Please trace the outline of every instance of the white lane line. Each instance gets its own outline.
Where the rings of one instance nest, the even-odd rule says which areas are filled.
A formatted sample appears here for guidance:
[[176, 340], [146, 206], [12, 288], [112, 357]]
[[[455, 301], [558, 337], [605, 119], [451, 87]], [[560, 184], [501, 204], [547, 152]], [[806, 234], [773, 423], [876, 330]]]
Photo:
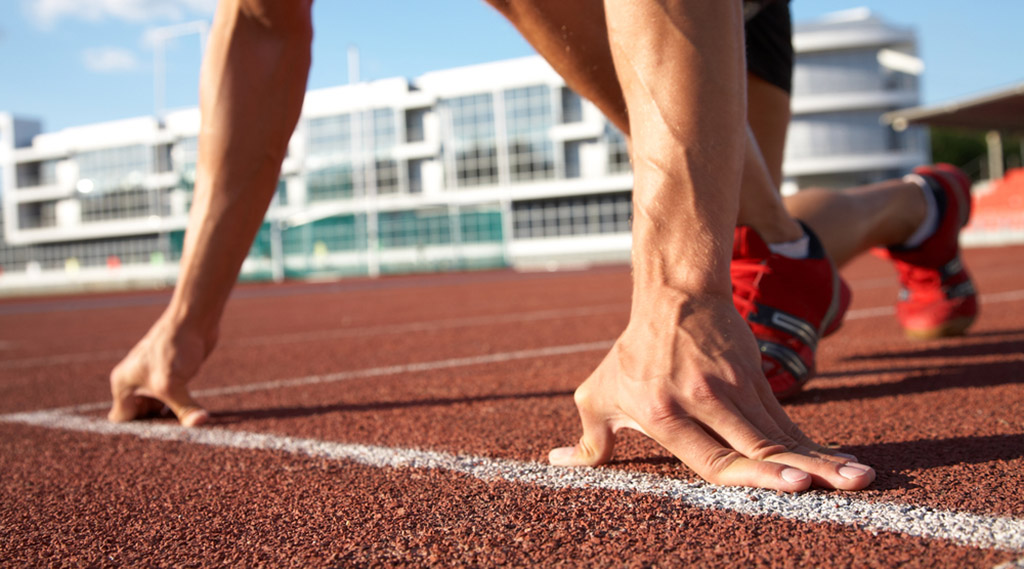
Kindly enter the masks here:
[[78, 353], [61, 354], [46, 356], [16, 359], [4, 361], [0, 361], [0, 369], [7, 368], [20, 368], [50, 366], [113, 359], [123, 357], [127, 352], [127, 350], [108, 350]]
[[[629, 304], [606, 304], [567, 309], [545, 310], [508, 314], [447, 319], [412, 323], [333, 329], [299, 333], [267, 335], [236, 339], [222, 344], [222, 349], [243, 346], [294, 343], [347, 337], [396, 334], [489, 325], [583, 317], [618, 312], [628, 316]], [[15, 368], [38, 367], [115, 359], [123, 357], [128, 351], [120, 349], [56, 355], [0, 361], [0, 368]]]
[[482, 355], [379, 367], [286, 379], [201, 390], [194, 393], [198, 396], [218, 396], [329, 383], [374, 377], [412, 373], [536, 358], [556, 356], [610, 349], [614, 341], [602, 341]]
[[992, 569], [1017, 569], [1024, 568], [1024, 557], [1016, 560], [1006, 562], [999, 565]]
[[1018, 290], [1014, 291], [1007, 291], [996, 293], [982, 294], [980, 297], [980, 301], [983, 305], [989, 303], [1011, 302], [1013, 301], [1024, 300], [1024, 290]]
[[[198, 390], [191, 392], [196, 397], [212, 397], [315, 385], [384, 376], [430, 371], [545, 357], [560, 356], [593, 351], [606, 351], [614, 344], [613, 340], [601, 341], [481, 355], [379, 367], [323, 374]], [[70, 406], [59, 410], [64, 411], [82, 413], [105, 409], [110, 406], [110, 401]]]
[[566, 468], [537, 463], [433, 451], [334, 442], [216, 428], [184, 428], [176, 426], [139, 423], [115, 424], [102, 420], [50, 411], [0, 415], [2, 421], [49, 428], [105, 435], [130, 435], [145, 439], [197, 444], [225, 448], [283, 452], [288, 454], [354, 462], [376, 468], [399, 468], [440, 469], [488, 481], [497, 479], [558, 489], [609, 490], [651, 495], [678, 500], [702, 509], [732, 511], [751, 516], [770, 515], [811, 523], [836, 523], [872, 532], [901, 533], [927, 539], [942, 539], [966, 546], [1012, 551], [1024, 551], [1024, 519], [985, 515], [907, 504], [867, 501], [839, 493], [815, 491], [792, 495], [754, 489], [721, 487], [640, 473], [601, 468]]

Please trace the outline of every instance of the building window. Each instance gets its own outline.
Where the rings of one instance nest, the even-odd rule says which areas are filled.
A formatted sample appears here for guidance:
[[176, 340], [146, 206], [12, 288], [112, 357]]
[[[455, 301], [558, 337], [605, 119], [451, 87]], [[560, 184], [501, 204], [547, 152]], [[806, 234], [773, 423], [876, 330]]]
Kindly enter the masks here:
[[283, 179], [279, 179], [276, 188], [274, 197], [271, 203], [281, 206], [286, 206], [288, 203], [287, 181]]
[[632, 208], [630, 192], [522, 201], [513, 204], [513, 228], [516, 239], [545, 238], [565, 236], [616, 233], [628, 233], [630, 229], [630, 219]]
[[398, 163], [394, 156], [397, 142], [396, 114], [392, 108], [371, 110], [367, 115], [371, 129], [368, 133], [373, 140], [366, 140], [366, 147], [372, 149], [372, 161], [367, 163], [367, 167], [373, 168], [373, 176], [377, 194], [389, 194], [399, 192], [399, 182]]
[[53, 185], [57, 183], [56, 172], [57, 160], [43, 160], [43, 161], [20, 163], [16, 165], [16, 179], [15, 183], [17, 188], [27, 188]]
[[103, 192], [138, 188], [142, 186], [145, 176], [152, 171], [151, 163], [152, 155], [151, 148], [143, 145], [129, 146], [96, 150], [79, 153], [75, 157], [79, 170], [79, 179], [78, 188], [82, 193]]
[[172, 159], [171, 152], [172, 148], [170, 144], [163, 144], [153, 147], [153, 172], [160, 173], [170, 172], [173, 170], [172, 165]]
[[75, 267], [97, 267], [108, 266], [114, 261], [122, 265], [151, 264], [154, 254], [164, 253], [168, 251], [166, 243], [156, 235], [145, 235], [136, 237], [118, 238], [64, 242], [6, 249], [0, 246], [0, 266], [7, 270], [25, 271], [29, 263], [34, 263], [40, 268], [46, 270], [65, 270], [72, 259]]
[[31, 229], [53, 227], [56, 225], [56, 201], [24, 203], [18, 204], [18, 223], [19, 229]]
[[515, 182], [552, 178], [554, 174], [554, 148], [547, 132], [554, 123], [550, 89], [545, 85], [506, 90], [504, 94], [506, 121], [509, 143], [508, 149], [511, 179]]
[[[372, 148], [378, 154], [389, 154], [393, 151], [396, 144], [396, 119], [394, 111], [388, 107], [384, 109], [376, 109], [368, 113], [372, 131]], [[368, 144], [366, 148], [371, 148]]]
[[408, 109], [405, 113], [405, 131], [406, 135], [405, 139], [407, 143], [424, 142], [426, 137], [425, 128], [425, 119], [428, 112], [427, 108], [419, 108], [415, 109]]
[[352, 197], [354, 193], [353, 174], [351, 164], [342, 164], [308, 172], [306, 179], [307, 187], [307, 201], [312, 202], [348, 198]]
[[579, 178], [581, 175], [581, 169], [580, 154], [582, 142], [578, 141], [567, 141], [563, 144], [565, 176], [567, 178]]
[[407, 162], [407, 171], [408, 189], [409, 193], [419, 194], [423, 192], [423, 166], [426, 160], [422, 159], [412, 159]]
[[357, 250], [366, 248], [366, 221], [364, 215], [341, 215], [286, 229], [282, 237], [284, 255], [299, 255], [314, 256], [326, 254], [333, 252]]
[[464, 211], [459, 214], [460, 221], [461, 241], [465, 243], [502, 242], [502, 215], [499, 210], [483, 209]]
[[583, 119], [583, 98], [571, 89], [567, 87], [561, 87], [561, 94], [562, 123], [567, 124], [581, 122]]
[[198, 158], [198, 137], [187, 137], [179, 140], [175, 143], [172, 152], [172, 164], [179, 177], [179, 186], [191, 191], [194, 188], [196, 167]]
[[319, 158], [350, 158], [352, 151], [352, 117], [348, 114], [341, 114], [332, 116], [308, 119], [307, 128], [307, 145], [306, 152], [308, 157]]
[[462, 187], [487, 185], [497, 183], [498, 179], [497, 157], [493, 98], [491, 94], [479, 94], [449, 99], [443, 103], [450, 112], [452, 144], [455, 155], [456, 185]]
[[377, 159], [374, 164], [375, 172], [376, 188], [379, 195], [398, 193], [399, 187], [398, 161], [390, 159]]
[[893, 147], [896, 143], [891, 135], [891, 129], [879, 123], [879, 111], [851, 111], [797, 116], [791, 121], [786, 146], [786, 158], [794, 159], [857, 154], [872, 154], [904, 149]]
[[886, 73], [878, 61], [878, 52], [874, 49], [867, 49], [804, 54], [798, 55], [795, 62], [793, 80], [793, 96], [843, 93], [870, 92], [885, 90]]
[[606, 127], [605, 132], [605, 138], [607, 143], [608, 153], [608, 174], [616, 174], [630, 172], [631, 168], [630, 159], [625, 137], [618, 129], [609, 123]]
[[408, 247], [420, 247], [428, 245], [446, 244], [451, 242], [451, 221], [450, 216], [446, 208], [433, 208], [425, 210], [388, 212], [380, 212], [378, 221], [379, 229], [379, 240], [381, 247], [387, 248]]
[[123, 219], [142, 218], [154, 215], [164, 216], [169, 214], [169, 197], [166, 192], [136, 188], [123, 191], [110, 192], [84, 195], [80, 197], [81, 211], [81, 219], [82, 223]]

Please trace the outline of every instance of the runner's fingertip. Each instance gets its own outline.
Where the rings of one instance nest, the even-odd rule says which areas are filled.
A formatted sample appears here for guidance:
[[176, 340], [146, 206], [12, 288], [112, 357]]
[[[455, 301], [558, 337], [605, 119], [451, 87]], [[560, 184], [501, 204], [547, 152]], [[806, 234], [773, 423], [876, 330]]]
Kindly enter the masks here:
[[137, 411], [131, 400], [126, 401], [114, 399], [110, 410], [107, 415], [108, 421], [116, 423], [128, 422], [134, 419]]
[[561, 466], [568, 466], [575, 465], [574, 459], [576, 454], [576, 449], [573, 445], [566, 447], [561, 447], [553, 449], [549, 452], [549, 461], [552, 465]]
[[179, 418], [180, 425], [187, 427], [192, 427], [199, 426], [205, 423], [209, 420], [209, 414], [205, 409], [199, 408], [191, 408], [184, 411]]

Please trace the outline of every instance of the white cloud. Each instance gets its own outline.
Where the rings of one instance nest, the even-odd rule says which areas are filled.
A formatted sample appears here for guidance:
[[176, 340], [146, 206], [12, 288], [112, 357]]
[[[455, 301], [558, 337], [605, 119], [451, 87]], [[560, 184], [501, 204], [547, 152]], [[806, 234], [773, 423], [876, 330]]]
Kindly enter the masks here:
[[83, 53], [83, 61], [87, 69], [95, 72], [106, 73], [115, 73], [136, 70], [139, 66], [139, 62], [135, 54], [131, 51], [119, 48], [107, 47], [87, 48]]
[[191, 16], [208, 16], [212, 14], [217, 0], [23, 0], [24, 8], [33, 20], [43, 27], [49, 27], [61, 19], [67, 18], [91, 21], [98, 21], [106, 19], [118, 19], [132, 22], [179, 21]]

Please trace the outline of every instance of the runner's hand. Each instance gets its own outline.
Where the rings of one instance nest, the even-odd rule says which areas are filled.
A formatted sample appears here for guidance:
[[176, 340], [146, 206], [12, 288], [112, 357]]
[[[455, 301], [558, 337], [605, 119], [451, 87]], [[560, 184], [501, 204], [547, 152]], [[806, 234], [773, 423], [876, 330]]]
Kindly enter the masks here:
[[[851, 490], [863, 489], [875, 479], [875, 472], [852, 457], [836, 453], [809, 440], [788, 417], [775, 398], [761, 370], [759, 353], [752, 333], [727, 298], [703, 298], [653, 311], [655, 318], [634, 317], [601, 364], [577, 390], [574, 398], [583, 424], [583, 435], [576, 446], [553, 449], [548, 458], [556, 465], [599, 465], [612, 459], [616, 430], [632, 427], [654, 439], [704, 479], [715, 484], [760, 487], [792, 492], [815, 486]], [[671, 314], [679, 315], [674, 324]]]

